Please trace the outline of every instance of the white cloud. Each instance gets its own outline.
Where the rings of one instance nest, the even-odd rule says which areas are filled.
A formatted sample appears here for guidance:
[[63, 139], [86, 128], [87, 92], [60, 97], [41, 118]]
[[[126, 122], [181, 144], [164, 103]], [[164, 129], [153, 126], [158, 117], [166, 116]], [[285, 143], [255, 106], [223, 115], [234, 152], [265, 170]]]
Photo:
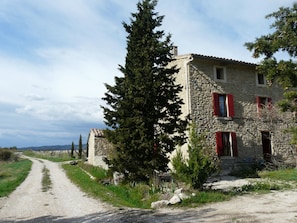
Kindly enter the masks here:
[[252, 62], [258, 61], [253, 59], [251, 53], [244, 47], [244, 43], [252, 41], [256, 38], [270, 31], [269, 26], [272, 22], [264, 18], [266, 15], [277, 10], [282, 6], [292, 6], [292, 0], [278, 0], [274, 1], [266, 0], [259, 1], [253, 0], [249, 1], [223, 0], [213, 0], [185, 1], [181, 4], [178, 0], [162, 0], [159, 5], [160, 14], [165, 14], [164, 25], [167, 31], [173, 34], [172, 40], [179, 46], [179, 50], [181, 54], [190, 53], [195, 53], [237, 59]]
[[[85, 130], [102, 124], [103, 116], [100, 106], [103, 102], [101, 98], [106, 90], [103, 83], [113, 84], [114, 76], [122, 75], [118, 70], [118, 64], [124, 65], [126, 50], [126, 34], [121, 22], [129, 22], [132, 13], [136, 11], [136, 4], [138, 0], [129, 1], [117, 0], [65, 0], [61, 1], [51, 0], [38, 1], [34, 0], [2, 0], [0, 4], [0, 63], [0, 106], [2, 111], [0, 121], [4, 127], [0, 128], [0, 138], [3, 143], [3, 135], [20, 136], [19, 145], [23, 141], [30, 142], [30, 134], [34, 138], [39, 134], [41, 138], [40, 142], [56, 143], [50, 141], [50, 137], [64, 138], [68, 131], [73, 135], [80, 133], [79, 125]], [[171, 33], [173, 42], [178, 45], [180, 53], [194, 53], [238, 59], [248, 61], [255, 61], [243, 45], [246, 42], [269, 31], [269, 22], [263, 17], [276, 10], [281, 6], [291, 6], [292, 0], [263, 0], [259, 1], [217, 0], [184, 0], [159, 0], [157, 10], [160, 15], [166, 15], [161, 28], [167, 33]], [[24, 134], [20, 129], [25, 129], [28, 134]], [[4, 109], [7, 105], [11, 106], [8, 110]]]

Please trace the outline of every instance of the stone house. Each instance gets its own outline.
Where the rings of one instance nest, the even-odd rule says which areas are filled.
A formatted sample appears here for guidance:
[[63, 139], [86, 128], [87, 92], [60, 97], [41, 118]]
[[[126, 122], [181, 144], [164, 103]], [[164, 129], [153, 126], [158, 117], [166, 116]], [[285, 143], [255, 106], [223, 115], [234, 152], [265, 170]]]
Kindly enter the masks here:
[[99, 166], [105, 169], [109, 168], [108, 167], [104, 161], [104, 158], [106, 158], [111, 150], [111, 145], [104, 136], [103, 131], [99, 129], [92, 128], [90, 131], [88, 138], [88, 164], [94, 165], [95, 166]]
[[[292, 114], [288, 112], [284, 113], [280, 112], [276, 104], [282, 97], [283, 89], [276, 84], [268, 84], [264, 76], [256, 72], [256, 64], [235, 60], [195, 54], [189, 54], [187, 55], [176, 55], [172, 65], [176, 65], [180, 69], [175, 80], [184, 87], [181, 93], [184, 103], [182, 110], [184, 116], [190, 115], [191, 120], [196, 123], [198, 133], [206, 134], [207, 140], [219, 158], [223, 169], [227, 170], [231, 170], [239, 165], [250, 164], [255, 161], [270, 161], [273, 156], [286, 161], [292, 161], [293, 155], [295, 151], [290, 143], [290, 135], [283, 131], [296, 123], [295, 122]], [[181, 150], [186, 151], [187, 146], [183, 146]]]

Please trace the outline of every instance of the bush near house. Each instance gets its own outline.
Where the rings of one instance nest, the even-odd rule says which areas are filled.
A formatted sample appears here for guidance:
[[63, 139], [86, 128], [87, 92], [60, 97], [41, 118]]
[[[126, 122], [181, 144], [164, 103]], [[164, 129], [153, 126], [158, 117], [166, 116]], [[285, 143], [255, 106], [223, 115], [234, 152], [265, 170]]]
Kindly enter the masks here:
[[205, 143], [204, 135], [197, 135], [196, 130], [194, 123], [191, 127], [190, 136], [190, 142], [188, 146], [188, 150], [189, 158], [187, 159], [184, 158], [182, 152], [178, 149], [176, 156], [173, 158], [172, 163], [174, 169], [173, 174], [177, 180], [183, 181], [191, 185], [195, 189], [201, 189], [208, 178], [211, 175], [217, 170], [217, 166], [215, 160], [212, 155], [210, 151], [212, 151], [210, 147]]

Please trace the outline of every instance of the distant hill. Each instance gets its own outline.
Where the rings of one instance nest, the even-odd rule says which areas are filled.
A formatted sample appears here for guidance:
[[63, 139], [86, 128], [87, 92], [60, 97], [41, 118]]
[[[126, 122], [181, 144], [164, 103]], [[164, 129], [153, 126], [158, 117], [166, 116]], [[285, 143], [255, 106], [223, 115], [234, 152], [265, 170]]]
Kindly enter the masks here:
[[[28, 147], [18, 148], [18, 150], [32, 150], [36, 151], [43, 150], [71, 150], [71, 145], [53, 145], [51, 146], [44, 146], [32, 147]], [[78, 145], [76, 145], [74, 146], [75, 150], [78, 150]], [[83, 144], [83, 149], [85, 149], [86, 148], [86, 144]]]

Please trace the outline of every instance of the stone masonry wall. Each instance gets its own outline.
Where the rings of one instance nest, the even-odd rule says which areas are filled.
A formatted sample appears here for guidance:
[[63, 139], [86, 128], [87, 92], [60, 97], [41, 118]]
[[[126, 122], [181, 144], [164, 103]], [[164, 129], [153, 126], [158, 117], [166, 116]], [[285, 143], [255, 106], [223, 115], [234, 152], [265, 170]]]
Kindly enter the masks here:
[[[238, 155], [236, 159], [229, 157], [223, 157], [220, 159], [232, 159], [236, 162], [243, 162], [254, 159], [263, 159], [263, 152], [261, 134], [262, 131], [266, 131], [271, 132], [272, 155], [285, 157], [291, 155], [292, 147], [290, 144], [290, 135], [284, 133], [284, 130], [293, 125], [292, 115], [289, 113], [281, 113], [275, 105], [282, 97], [282, 89], [278, 86], [274, 84], [270, 87], [266, 86], [257, 86], [256, 79], [255, 65], [221, 60], [194, 58], [191, 60], [184, 58], [176, 59], [175, 64], [181, 68], [176, 81], [184, 86], [184, 90], [181, 95], [184, 99], [185, 104], [183, 107], [183, 112], [191, 114], [192, 120], [196, 122], [199, 133], [206, 133], [209, 142], [215, 151], [216, 144], [215, 133], [219, 131], [236, 132]], [[212, 92], [227, 94], [232, 94], [234, 98], [234, 106], [235, 116], [233, 119], [217, 118], [213, 114]], [[260, 118], [257, 110], [256, 96], [267, 97], [272, 98], [273, 108], [267, 111], [265, 117], [264, 110]], [[227, 79], [226, 82], [214, 80], [214, 66], [223, 66], [226, 70]], [[185, 72], [189, 72], [186, 78]], [[184, 79], [188, 78], [187, 84]]]
[[[288, 134], [284, 134], [283, 130], [287, 128], [292, 121], [290, 114], [278, 112], [277, 108], [273, 108], [267, 119], [260, 119], [257, 111], [256, 96], [270, 97], [274, 103], [280, 100], [282, 95], [282, 89], [275, 85], [263, 87], [257, 86], [256, 79], [255, 67], [251, 66], [232, 64], [219, 64], [215, 62], [199, 61], [194, 61], [190, 66], [191, 109], [192, 115], [199, 127], [199, 132], [209, 132], [208, 136], [214, 148], [215, 146], [215, 132], [220, 131], [225, 131], [236, 132], [237, 136], [238, 154], [238, 158], [243, 160], [249, 158], [261, 159], [263, 155], [261, 136], [261, 131], [267, 131], [272, 132], [271, 142], [272, 144], [272, 154], [286, 154], [291, 147], [289, 144], [290, 139]], [[214, 117], [213, 115], [212, 92], [233, 94], [234, 102], [235, 117], [231, 120], [226, 120]], [[224, 66], [226, 70], [227, 82], [214, 81], [214, 66]]]

